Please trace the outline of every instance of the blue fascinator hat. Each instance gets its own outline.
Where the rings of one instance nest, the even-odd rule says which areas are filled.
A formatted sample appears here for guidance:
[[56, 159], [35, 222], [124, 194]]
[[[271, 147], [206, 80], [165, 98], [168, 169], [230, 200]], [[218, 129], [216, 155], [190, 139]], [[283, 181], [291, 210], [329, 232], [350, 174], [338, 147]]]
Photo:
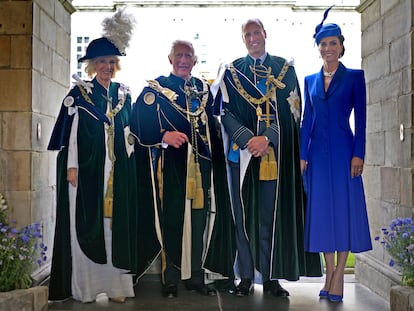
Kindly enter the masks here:
[[341, 35], [341, 31], [340, 27], [336, 24], [332, 23], [330, 23], [323, 25], [323, 23], [326, 19], [330, 10], [331, 10], [333, 6], [330, 6], [324, 13], [322, 22], [316, 26], [315, 30], [315, 34], [313, 36], [317, 45], [319, 45], [320, 42], [323, 38], [331, 36], [339, 36]]

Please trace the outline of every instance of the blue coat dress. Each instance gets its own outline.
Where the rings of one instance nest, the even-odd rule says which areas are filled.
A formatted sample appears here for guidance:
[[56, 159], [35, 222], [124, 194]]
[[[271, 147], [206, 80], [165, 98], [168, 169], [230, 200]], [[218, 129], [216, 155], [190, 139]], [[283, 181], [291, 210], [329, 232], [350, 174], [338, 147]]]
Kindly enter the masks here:
[[[351, 160], [354, 155], [364, 160], [365, 152], [366, 100], [366, 92], [364, 74], [362, 70], [347, 69], [341, 62], [326, 92], [324, 88], [323, 70], [305, 78], [305, 105], [300, 137], [301, 159], [306, 160], [308, 164], [303, 177], [307, 199], [307, 208], [305, 222], [305, 250], [311, 252], [328, 252], [341, 251], [362, 252], [372, 249], [363, 185], [362, 176], [351, 178]], [[355, 126], [353, 132], [350, 125], [350, 117], [354, 110]]]

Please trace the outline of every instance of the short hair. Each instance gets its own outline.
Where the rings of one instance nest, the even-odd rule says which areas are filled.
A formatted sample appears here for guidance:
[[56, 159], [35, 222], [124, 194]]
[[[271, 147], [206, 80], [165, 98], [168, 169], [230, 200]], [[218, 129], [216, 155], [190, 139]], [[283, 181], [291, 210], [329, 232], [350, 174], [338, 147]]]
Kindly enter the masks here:
[[182, 45], [187, 46], [191, 51], [193, 55], [193, 59], [196, 61], [197, 61], [197, 57], [195, 54], [195, 50], [191, 42], [186, 40], [176, 40], [172, 42], [172, 44], [170, 52], [168, 56], [171, 59], [174, 55], [176, 47]]
[[264, 27], [263, 23], [257, 18], [252, 18], [250, 19], [249, 19], [242, 24], [242, 33], [244, 33], [245, 29], [248, 24], [252, 24], [253, 23], [259, 26], [263, 30], [265, 30]]
[[[106, 57], [104, 56], [100, 56], [90, 59], [88, 59], [84, 61], [86, 65], [85, 70], [86, 74], [87, 72], [88, 77], [92, 78], [96, 73], [95, 65], [99, 57]], [[121, 70], [120, 61], [118, 57], [119, 56], [113, 56], [115, 59], [116, 60], [115, 65], [115, 69], [113, 74], [111, 78], [113, 78], [115, 77], [115, 73]]]

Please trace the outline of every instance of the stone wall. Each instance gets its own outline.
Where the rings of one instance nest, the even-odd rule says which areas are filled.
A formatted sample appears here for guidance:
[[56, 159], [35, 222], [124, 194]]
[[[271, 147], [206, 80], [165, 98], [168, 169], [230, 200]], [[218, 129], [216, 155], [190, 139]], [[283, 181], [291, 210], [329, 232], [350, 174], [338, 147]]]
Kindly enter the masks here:
[[[18, 220], [18, 226], [23, 226], [33, 222], [43, 223], [45, 242], [51, 250], [53, 236], [55, 203], [55, 162], [56, 154], [46, 151], [51, 130], [63, 97], [69, 88], [70, 34], [70, 14], [74, 11], [69, 0], [42, 0], [26, 1], [10, 0], [0, 2], [0, 95], [0, 165], [0, 189], [12, 210], [11, 218]], [[36, 272], [42, 275], [42, 270]]]
[[[367, 140], [364, 179], [372, 238], [379, 235], [381, 227], [388, 226], [392, 219], [399, 217], [412, 217], [412, 180], [413, 176], [412, 165], [413, 156], [412, 135], [412, 48], [413, 4], [411, 0], [367, 0], [361, 2], [358, 10], [361, 14], [362, 42], [361, 48], [362, 66], [365, 71], [367, 86]], [[357, 256], [356, 275], [360, 282], [366, 285], [384, 297], [389, 298], [390, 287], [394, 284], [399, 282], [401, 277], [395, 269], [388, 267], [389, 257], [379, 243], [374, 241], [373, 251]]]
[[44, 311], [48, 310], [48, 286], [38, 286], [33, 288], [28, 289], [24, 289], [5, 292], [0, 293], [0, 311], [6, 311]]

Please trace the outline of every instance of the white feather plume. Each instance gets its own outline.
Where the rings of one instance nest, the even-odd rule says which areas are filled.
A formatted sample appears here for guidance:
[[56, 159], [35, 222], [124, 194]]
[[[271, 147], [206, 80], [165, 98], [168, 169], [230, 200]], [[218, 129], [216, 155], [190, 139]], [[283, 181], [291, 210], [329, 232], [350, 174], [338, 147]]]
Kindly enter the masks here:
[[133, 15], [126, 12], [125, 7], [119, 9], [112, 17], [108, 17], [104, 19], [102, 23], [103, 29], [103, 36], [113, 43], [124, 56], [126, 50], [129, 46], [129, 42], [132, 36], [133, 31], [135, 27], [136, 21]]

